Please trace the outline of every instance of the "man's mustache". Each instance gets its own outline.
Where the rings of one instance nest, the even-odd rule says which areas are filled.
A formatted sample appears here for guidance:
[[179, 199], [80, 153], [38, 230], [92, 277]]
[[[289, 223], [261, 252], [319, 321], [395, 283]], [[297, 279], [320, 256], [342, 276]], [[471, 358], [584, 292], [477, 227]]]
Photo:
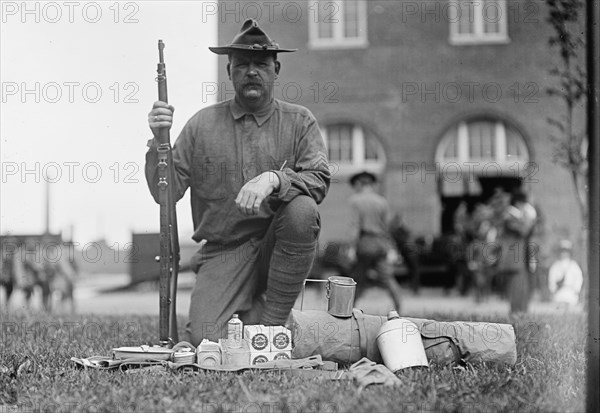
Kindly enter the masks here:
[[270, 82], [255, 80], [248, 80], [243, 83], [243, 86], [261, 86], [261, 87], [269, 85], [273, 85], [276, 83], [274, 82]]

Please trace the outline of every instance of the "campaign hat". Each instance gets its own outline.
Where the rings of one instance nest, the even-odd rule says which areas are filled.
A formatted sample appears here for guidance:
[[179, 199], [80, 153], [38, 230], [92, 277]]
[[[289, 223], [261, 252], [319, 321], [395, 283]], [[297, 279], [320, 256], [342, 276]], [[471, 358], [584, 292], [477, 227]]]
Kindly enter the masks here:
[[376, 175], [370, 172], [366, 171], [362, 171], [351, 176], [349, 180], [350, 184], [350, 185], [354, 186], [355, 185], [357, 181], [367, 182], [373, 184], [377, 182], [377, 178]]
[[225, 55], [235, 51], [242, 50], [265, 53], [263, 52], [275, 53], [294, 52], [298, 49], [288, 49], [280, 48], [278, 44], [273, 41], [259, 26], [257, 21], [253, 19], [248, 19], [243, 24], [240, 30], [229, 45], [214, 47], [208, 47], [212, 52], [221, 55]]

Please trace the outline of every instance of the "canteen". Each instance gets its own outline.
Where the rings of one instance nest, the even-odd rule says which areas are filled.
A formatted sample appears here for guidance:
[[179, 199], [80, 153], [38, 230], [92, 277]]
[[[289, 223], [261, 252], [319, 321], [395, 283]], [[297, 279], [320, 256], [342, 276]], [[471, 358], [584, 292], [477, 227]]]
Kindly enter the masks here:
[[377, 344], [385, 366], [390, 370], [395, 373], [403, 369], [410, 367], [422, 366], [429, 367], [427, 358], [419, 329], [415, 323], [409, 320], [400, 318], [396, 311], [390, 311], [388, 315], [388, 321], [382, 325], [376, 338]]

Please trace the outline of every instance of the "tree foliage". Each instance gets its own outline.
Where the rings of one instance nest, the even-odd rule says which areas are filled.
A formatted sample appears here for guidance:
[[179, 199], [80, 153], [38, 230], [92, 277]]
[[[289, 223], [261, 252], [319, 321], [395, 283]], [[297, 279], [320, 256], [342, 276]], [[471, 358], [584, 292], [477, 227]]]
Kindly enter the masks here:
[[587, 201], [585, 184], [587, 173], [587, 134], [585, 130], [577, 130], [575, 121], [578, 110], [584, 108], [583, 104], [586, 97], [586, 89], [587, 79], [586, 74], [580, 64], [581, 58], [581, 51], [585, 48], [584, 33], [580, 28], [581, 16], [584, 4], [582, 0], [546, 0], [549, 11], [548, 21], [553, 29], [553, 33], [548, 40], [552, 49], [558, 49], [559, 58], [556, 66], [552, 67], [549, 72], [557, 81], [557, 85], [548, 88], [547, 93], [551, 96], [557, 96], [564, 104], [564, 111], [561, 115], [548, 118], [549, 124], [554, 128], [555, 132], [551, 137], [555, 144], [554, 161], [567, 169], [570, 173], [583, 220], [587, 221]]

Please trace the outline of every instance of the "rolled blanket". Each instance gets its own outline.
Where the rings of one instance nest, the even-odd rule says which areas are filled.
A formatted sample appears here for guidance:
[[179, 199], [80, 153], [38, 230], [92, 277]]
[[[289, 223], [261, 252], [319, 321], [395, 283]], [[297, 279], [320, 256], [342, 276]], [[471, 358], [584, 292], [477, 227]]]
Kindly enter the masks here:
[[[352, 317], [346, 318], [335, 317], [324, 311], [292, 311], [287, 327], [292, 331], [293, 343], [292, 358], [301, 358], [319, 354], [326, 360], [346, 364], [352, 364], [365, 357], [377, 363], [383, 363], [377, 345], [376, 338], [380, 328], [387, 320], [386, 316], [368, 315], [355, 308]], [[429, 363], [445, 365], [458, 363], [462, 361], [471, 363], [486, 362], [514, 365], [516, 361], [516, 339], [513, 326], [508, 324], [473, 322], [441, 322], [425, 319], [407, 318], [418, 326], [415, 335], [420, 333]]]

